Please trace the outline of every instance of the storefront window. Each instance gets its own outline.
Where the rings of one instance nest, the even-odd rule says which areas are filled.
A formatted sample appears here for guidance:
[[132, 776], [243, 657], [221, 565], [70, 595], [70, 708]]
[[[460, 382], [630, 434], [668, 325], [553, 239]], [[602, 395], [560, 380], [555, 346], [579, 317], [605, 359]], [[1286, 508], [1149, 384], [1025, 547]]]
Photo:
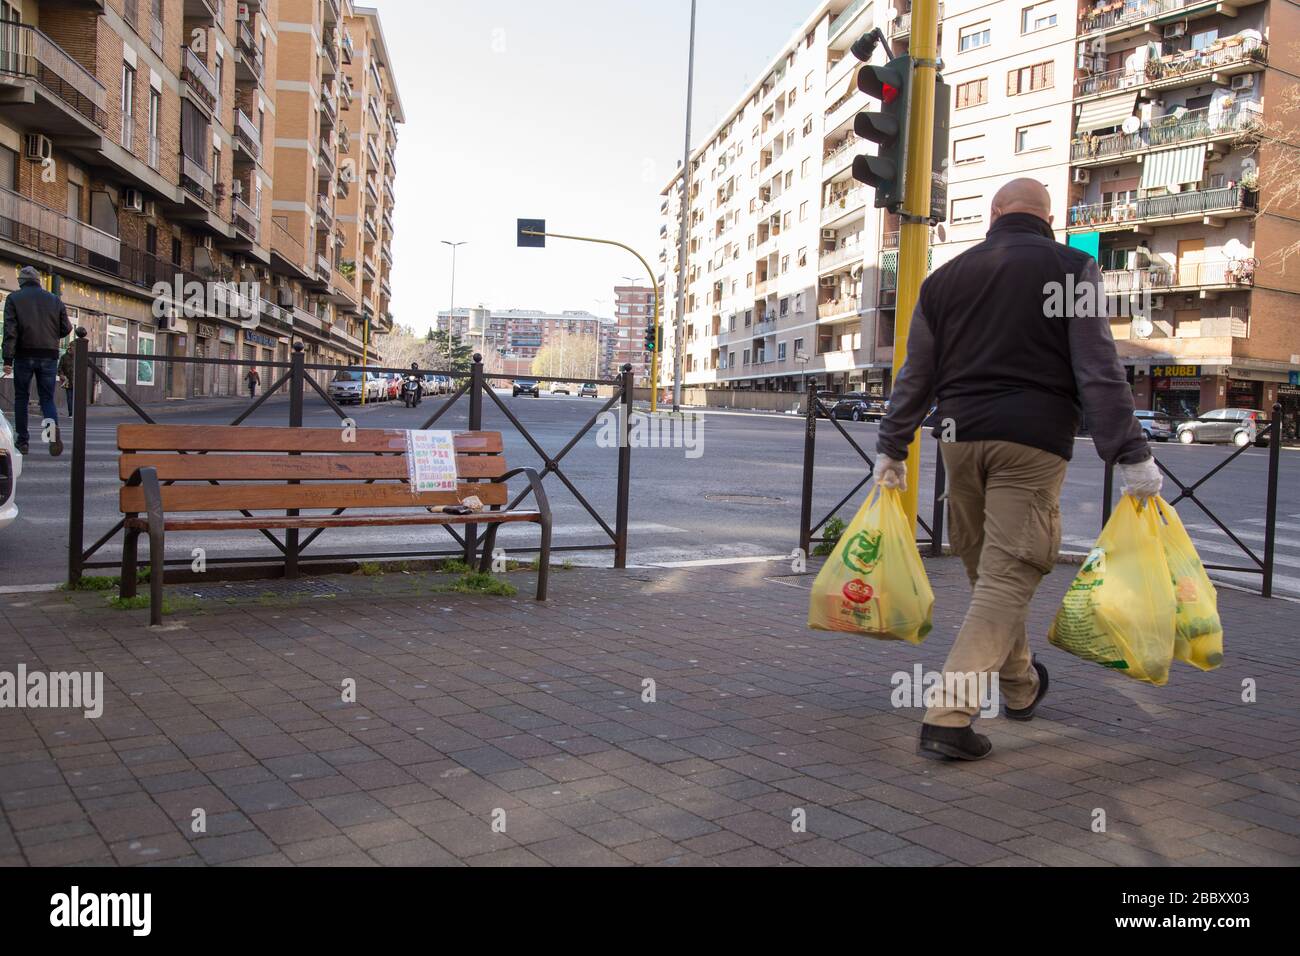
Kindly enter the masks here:
[[[126, 354], [128, 350], [128, 327], [125, 321], [109, 319], [106, 329], [106, 346], [105, 351], [116, 354]], [[111, 380], [116, 384], [125, 385], [128, 381], [127, 361], [123, 359], [107, 359], [106, 364], [106, 369]]]
[[[155, 376], [156, 370], [155, 362], [151, 360], [137, 360], [136, 365], [136, 384], [142, 386], [152, 386], [156, 384]], [[154, 356], [156, 347], [156, 336], [154, 332], [139, 331], [137, 338], [137, 353], [144, 355]]]

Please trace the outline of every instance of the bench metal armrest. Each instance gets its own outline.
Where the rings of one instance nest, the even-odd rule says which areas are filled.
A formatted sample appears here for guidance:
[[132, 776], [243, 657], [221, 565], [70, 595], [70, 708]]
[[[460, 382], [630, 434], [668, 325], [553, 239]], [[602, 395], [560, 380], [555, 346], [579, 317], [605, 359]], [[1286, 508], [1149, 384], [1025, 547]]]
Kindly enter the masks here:
[[151, 534], [161, 531], [165, 520], [161, 494], [161, 489], [155, 468], [150, 465], [136, 469], [126, 481], [128, 487], [141, 486], [145, 498], [147, 518]]
[[529, 482], [530, 489], [535, 499], [539, 513], [549, 522], [551, 515], [549, 502], [540, 477], [537, 471], [531, 467], [515, 468], [502, 475], [492, 479], [490, 483], [500, 483], [522, 474], [526, 476]]

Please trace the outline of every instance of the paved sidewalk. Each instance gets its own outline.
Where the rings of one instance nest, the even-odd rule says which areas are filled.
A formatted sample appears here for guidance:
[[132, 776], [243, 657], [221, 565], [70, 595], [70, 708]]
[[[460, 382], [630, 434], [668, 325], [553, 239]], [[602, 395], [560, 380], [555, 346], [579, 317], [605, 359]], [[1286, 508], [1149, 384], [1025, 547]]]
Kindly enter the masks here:
[[[180, 609], [156, 632], [145, 627], [146, 612], [108, 610], [103, 593], [0, 596], [0, 671], [98, 669], [105, 673], [105, 710], [97, 721], [70, 710], [0, 710], [0, 864], [538, 864], [1295, 865], [1300, 859], [1296, 605], [1225, 590], [1219, 595], [1228, 635], [1226, 665], [1208, 675], [1178, 664], [1168, 687], [1147, 687], [1036, 642], [1052, 674], [1052, 692], [1034, 722], [982, 721], [997, 750], [980, 764], [940, 764], [914, 754], [920, 712], [890, 707], [891, 673], [940, 666], [968, 591], [954, 559], [928, 562], [939, 603], [935, 631], [921, 649], [805, 630], [808, 577], [792, 576], [782, 564], [664, 570], [555, 570], [548, 604], [529, 600], [531, 574], [517, 573], [518, 598], [434, 592], [436, 575], [389, 574], [209, 588], [197, 609]], [[1062, 566], [1048, 578], [1033, 611], [1035, 633], [1042, 635], [1073, 570]], [[1246, 678], [1258, 684], [1258, 704], [1240, 701]], [[340, 700], [347, 678], [357, 681], [356, 703]], [[206, 814], [206, 835], [190, 830], [198, 809]], [[1105, 810], [1106, 833], [1092, 832], [1095, 810]], [[646, 679], [655, 681], [655, 703], [642, 702]]]

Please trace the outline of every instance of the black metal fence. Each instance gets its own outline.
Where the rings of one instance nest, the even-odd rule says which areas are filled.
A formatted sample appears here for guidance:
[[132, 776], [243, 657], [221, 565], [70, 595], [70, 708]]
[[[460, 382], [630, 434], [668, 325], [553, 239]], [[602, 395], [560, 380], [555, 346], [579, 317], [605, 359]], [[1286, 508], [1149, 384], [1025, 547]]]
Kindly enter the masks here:
[[[1174, 497], [1164, 494], [1170, 504], [1175, 506], [1184, 501], [1189, 501], [1197, 506], [1250, 561], [1247, 565], [1204, 564], [1206, 570], [1261, 575], [1261, 595], [1272, 598], [1274, 576], [1279, 477], [1282, 440], [1282, 409], [1280, 403], [1272, 407], [1272, 417], [1266, 426], [1255, 433], [1256, 442], [1267, 442], [1268, 458], [1262, 556], [1246, 544], [1204, 501], [1198, 493], [1206, 483], [1220, 473], [1252, 447], [1252, 442], [1247, 441], [1208, 471], [1190, 483], [1184, 483], [1153, 451], [1153, 456], [1160, 471], [1171, 480], [1179, 491]], [[1114, 496], [1114, 465], [1107, 462], [1104, 476], [1102, 518], [1103, 525], [1110, 519]], [[1195, 419], [1187, 419], [1179, 424], [1194, 421], [1223, 425], [1224, 421], [1202, 417]]]
[[[85, 542], [88, 397], [95, 380], [120, 397], [125, 406], [146, 424], [158, 424], [148, 411], [128, 395], [99, 363], [107, 361], [138, 361], [261, 369], [276, 377], [228, 423], [239, 427], [275, 394], [288, 395], [286, 428], [304, 428], [304, 398], [313, 391], [342, 421], [351, 418], [308, 371], [362, 371], [358, 366], [306, 363], [301, 342], [295, 342], [289, 362], [96, 352], [90, 352], [86, 329], [78, 327], [73, 345], [74, 367], [72, 458], [69, 511], [68, 583], [73, 585], [89, 570], [119, 567], [119, 561], [98, 559], [96, 555], [124, 530], [122, 518], [88, 547]], [[613, 550], [614, 568], [626, 568], [631, 470], [630, 443], [621, 440], [617, 449], [616, 512], [612, 524], [593, 506], [564, 471], [563, 460], [604, 415], [620, 405], [623, 422], [629, 420], [632, 408], [632, 370], [624, 364], [618, 378], [587, 380], [613, 387], [613, 393], [557, 453], [548, 452], [496, 393], [490, 382], [510, 377], [485, 373], [480, 355], [475, 354], [468, 374], [450, 369], [420, 368], [420, 375], [447, 374], [458, 381], [454, 392], [440, 402], [420, 428], [430, 429], [464, 398], [467, 405], [467, 431], [482, 430], [484, 395], [501, 411], [512, 427], [542, 459], [541, 480], [552, 477], [563, 484], [609, 539], [607, 543], [552, 547], [552, 552]], [[276, 553], [226, 555], [207, 559], [207, 564], [255, 566], [281, 564], [285, 578], [298, 575], [301, 564], [459, 557], [473, 566], [480, 547], [477, 525], [467, 524], [462, 535], [452, 526], [442, 526], [457, 546], [452, 550], [403, 550], [305, 554], [325, 529], [318, 528], [301, 540], [298, 529], [286, 529], [282, 538], [265, 529], [258, 532], [272, 544]], [[407, 374], [411, 369], [367, 366], [364, 371], [379, 374]], [[190, 557], [166, 560], [166, 566], [189, 566]], [[508, 506], [513, 509], [530, 493], [526, 488]], [[568, 381], [562, 378], [529, 376], [539, 382]], [[522, 546], [517, 550], [528, 554], [537, 548]]]
[[[805, 555], [810, 554], [813, 543], [829, 543], [832, 539], [817, 533], [872, 480], [874, 473], [874, 460], [832, 414], [831, 409], [817, 394], [817, 386], [815, 377], [806, 377], [805, 384], [806, 403], [799, 540], [799, 547]], [[863, 476], [824, 516], [814, 522], [813, 501], [818, 422], [823, 417], [844, 439], [866, 466]], [[930, 522], [918, 516], [918, 523], [926, 535], [917, 539], [918, 546], [927, 547], [932, 556], [941, 556], [943, 537], [943, 496], [946, 485], [946, 473], [942, 456], [936, 447], [933, 499]]]

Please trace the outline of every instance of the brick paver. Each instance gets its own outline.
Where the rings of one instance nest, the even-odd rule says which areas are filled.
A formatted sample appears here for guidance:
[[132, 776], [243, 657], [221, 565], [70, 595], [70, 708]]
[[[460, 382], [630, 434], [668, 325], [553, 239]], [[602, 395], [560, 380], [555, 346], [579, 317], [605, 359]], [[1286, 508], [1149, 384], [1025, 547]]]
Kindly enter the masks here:
[[[103, 595], [50, 593], [0, 596], [0, 671], [102, 670], [107, 698], [98, 721], [69, 710], [0, 709], [0, 865], [953, 865], [1295, 865], [1300, 859], [1300, 716], [1292, 689], [1300, 678], [1292, 603], [1222, 590], [1227, 662], [1212, 674], [1177, 665], [1167, 688], [1141, 685], [1048, 648], [1043, 635], [1071, 574], [1067, 566], [1048, 577], [1030, 615], [1036, 648], [1052, 673], [1052, 693], [1032, 724], [980, 721], [997, 749], [987, 761], [966, 765], [924, 761], [914, 751], [920, 712], [891, 707], [892, 673], [940, 666], [966, 600], [964, 577], [951, 558], [927, 562], [938, 601], [934, 634], [920, 648], [804, 629], [810, 576], [791, 576], [781, 564], [663, 570], [557, 570], [549, 603], [538, 606], [522, 573], [517, 598], [433, 593], [433, 575], [347, 576], [334, 598], [268, 598], [202, 603], [149, 630], [144, 613], [105, 608]], [[1247, 679], [1258, 687], [1257, 703], [1241, 701]], [[356, 681], [356, 702], [341, 697], [347, 679]], [[195, 833], [193, 811], [202, 809], [206, 827]]]

